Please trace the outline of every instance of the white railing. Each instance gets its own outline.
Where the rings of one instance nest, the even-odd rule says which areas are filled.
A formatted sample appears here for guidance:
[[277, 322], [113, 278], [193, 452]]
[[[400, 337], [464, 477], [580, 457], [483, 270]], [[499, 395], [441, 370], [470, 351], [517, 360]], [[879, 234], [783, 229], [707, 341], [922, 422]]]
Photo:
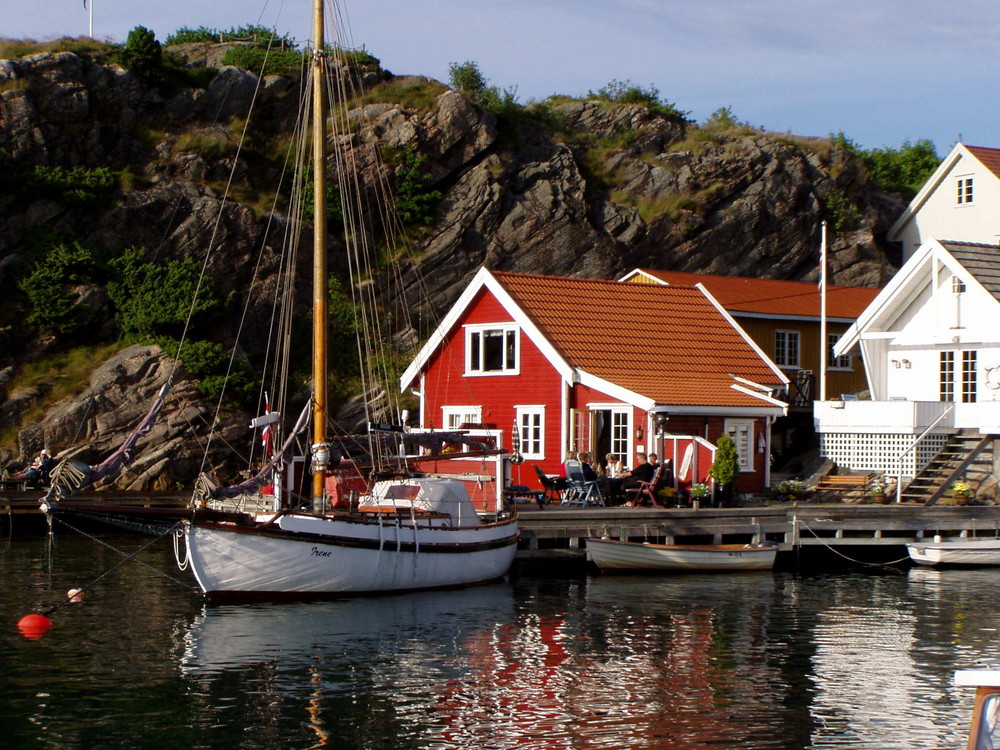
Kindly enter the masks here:
[[898, 467], [896, 479], [896, 502], [900, 504], [901, 500], [903, 469], [903, 463], [906, 456], [915, 449], [918, 444], [941, 422], [954, 411], [954, 404], [952, 404], [932, 423], [899, 455], [897, 463]]
[[946, 402], [931, 401], [818, 401], [813, 404], [817, 432], [866, 434], [871, 433], [919, 434], [931, 423], [943, 428], [955, 427], [953, 423], [941, 424], [942, 414], [950, 413], [954, 405]]

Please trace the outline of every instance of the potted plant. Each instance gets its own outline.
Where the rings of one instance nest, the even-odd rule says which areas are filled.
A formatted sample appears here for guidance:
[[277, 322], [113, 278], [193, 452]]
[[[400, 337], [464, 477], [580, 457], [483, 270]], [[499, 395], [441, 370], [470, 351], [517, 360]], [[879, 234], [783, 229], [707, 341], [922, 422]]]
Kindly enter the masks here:
[[696, 483], [691, 486], [690, 493], [693, 507], [696, 508], [700, 507], [701, 502], [708, 499], [711, 493], [709, 485], [702, 483]]
[[967, 504], [972, 493], [971, 486], [966, 481], [959, 481], [953, 483], [951, 488], [955, 505], [965, 505]]
[[779, 483], [776, 489], [777, 490], [776, 499], [780, 502], [795, 502], [799, 498], [803, 491], [803, 484], [795, 480], [786, 480]]
[[713, 463], [709, 471], [709, 475], [715, 482], [718, 503], [718, 507], [724, 507], [729, 505], [739, 473], [739, 459], [736, 445], [730, 435], [723, 433], [716, 442], [716, 451]]
[[677, 492], [675, 488], [671, 486], [661, 488], [657, 492], [658, 501], [661, 505], [670, 506], [675, 504]]
[[876, 478], [869, 486], [869, 492], [874, 503], [883, 504], [886, 502], [885, 493], [885, 484], [880, 480]]

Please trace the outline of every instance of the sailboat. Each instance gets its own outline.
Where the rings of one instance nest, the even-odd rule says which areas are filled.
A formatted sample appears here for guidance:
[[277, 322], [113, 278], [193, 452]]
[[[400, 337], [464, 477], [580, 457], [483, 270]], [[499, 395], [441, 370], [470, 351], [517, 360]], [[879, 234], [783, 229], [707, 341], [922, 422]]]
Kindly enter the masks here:
[[[443, 459], [485, 460], [502, 453], [495, 445], [460, 430], [413, 432], [395, 424], [370, 421], [366, 435], [328, 435], [327, 391], [328, 319], [326, 187], [326, 96], [330, 58], [324, 36], [324, 1], [315, 0], [311, 92], [311, 139], [314, 211], [313, 218], [312, 397], [283, 442], [254, 477], [234, 487], [219, 487], [202, 474], [190, 507], [176, 512], [182, 542], [176, 546], [179, 566], [190, 570], [209, 599], [259, 599], [300, 598], [447, 588], [483, 583], [503, 577], [512, 563], [519, 535], [516, 519], [504, 509], [501, 491], [492, 510], [473, 503], [462, 475], [439, 476], [418, 471]], [[66, 496], [88, 484], [90, 474], [99, 474], [98, 467], [68, 466], [53, 479], [53, 489], [42, 503], [47, 512], [93, 510], [93, 505], [74, 502]], [[307, 498], [283, 491], [287, 483], [281, 472], [296, 441], [312, 421], [310, 465], [311, 493]], [[277, 431], [280, 415], [268, 412], [250, 426]]]

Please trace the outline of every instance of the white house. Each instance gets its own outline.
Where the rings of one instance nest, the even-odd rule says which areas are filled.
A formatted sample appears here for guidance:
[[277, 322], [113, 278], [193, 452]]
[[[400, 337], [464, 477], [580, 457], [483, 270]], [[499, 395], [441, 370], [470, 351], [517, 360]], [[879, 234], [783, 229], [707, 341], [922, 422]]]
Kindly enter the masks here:
[[842, 466], [913, 477], [941, 448], [951, 436], [963, 430], [984, 436], [1000, 434], [1000, 283], [1000, 245], [928, 240], [914, 253], [835, 346], [835, 355], [861, 348], [872, 400], [816, 402], [814, 411], [821, 453]]
[[996, 210], [1000, 203], [1000, 149], [969, 146], [959, 142], [945, 158], [891, 229], [888, 236], [889, 240], [901, 242], [904, 261], [911, 257], [924, 243], [933, 238], [946, 238], [953, 241], [993, 244], [1000, 242], [1000, 213]]

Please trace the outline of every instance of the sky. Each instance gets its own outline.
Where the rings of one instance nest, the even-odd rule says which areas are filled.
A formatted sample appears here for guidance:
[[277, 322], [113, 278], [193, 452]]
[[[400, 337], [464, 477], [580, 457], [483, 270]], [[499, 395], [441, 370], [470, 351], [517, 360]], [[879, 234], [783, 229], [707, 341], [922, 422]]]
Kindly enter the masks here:
[[[476, 62], [490, 85], [514, 91], [522, 104], [554, 94], [583, 95], [616, 79], [659, 90], [660, 96], [700, 122], [725, 105], [740, 120], [771, 131], [821, 137], [840, 131], [865, 149], [931, 139], [942, 157], [958, 140], [971, 145], [1000, 147], [1000, 134], [992, 124], [1000, 120], [995, 74], [1000, 67], [1000, 3], [993, 0], [703, 0], [357, 0], [339, 3], [345, 42], [373, 53], [392, 73], [426, 75], [447, 83], [450, 63]], [[93, 5], [93, 36], [122, 43], [137, 24], [150, 28], [162, 42], [180, 27], [226, 29], [260, 23], [297, 39], [310, 39], [311, 0], [85, 0]], [[88, 35], [89, 13], [81, 0], [51, 0], [31, 6], [0, 0], [0, 37], [37, 40]]]

